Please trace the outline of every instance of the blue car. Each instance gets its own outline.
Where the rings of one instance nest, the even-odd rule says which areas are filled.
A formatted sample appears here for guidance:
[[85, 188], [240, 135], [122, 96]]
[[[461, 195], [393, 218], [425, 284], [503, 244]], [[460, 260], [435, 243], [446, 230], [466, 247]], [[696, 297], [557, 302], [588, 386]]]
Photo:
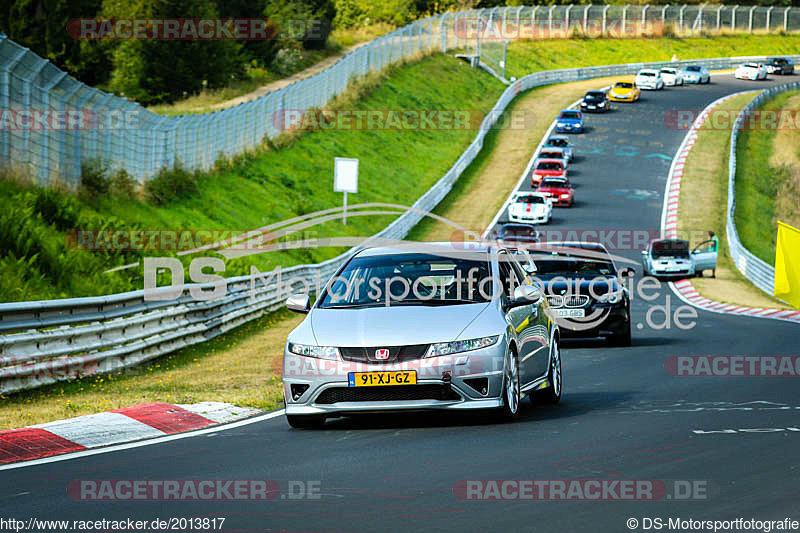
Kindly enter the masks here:
[[583, 133], [584, 129], [584, 117], [582, 112], [565, 108], [559, 115], [556, 121], [555, 131], [558, 133]]

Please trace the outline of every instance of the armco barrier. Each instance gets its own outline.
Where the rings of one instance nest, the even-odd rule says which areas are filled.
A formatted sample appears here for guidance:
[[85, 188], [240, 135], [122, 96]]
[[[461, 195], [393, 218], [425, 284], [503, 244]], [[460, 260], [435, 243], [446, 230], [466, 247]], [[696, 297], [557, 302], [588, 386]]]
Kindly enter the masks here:
[[743, 108], [737, 117], [731, 132], [729, 162], [728, 197], [726, 228], [730, 254], [738, 270], [757, 287], [771, 296], [774, 294], [775, 267], [757, 257], [744, 246], [739, 238], [734, 219], [735, 213], [735, 204], [736, 152], [739, 133], [753, 110], [757, 108], [765, 101], [782, 92], [800, 89], [800, 82], [793, 82], [764, 90]]
[[[227, 296], [215, 301], [194, 301], [189, 294], [190, 285], [185, 286], [182, 296], [176, 300], [164, 302], [146, 301], [142, 291], [99, 297], [0, 304], [0, 392], [16, 391], [66, 379], [75, 375], [111, 371], [131, 366], [186, 346], [207, 340], [229, 329], [279, 307], [283, 303], [276, 282], [263, 287], [259, 282], [251, 294], [249, 277], [229, 278]], [[537, 72], [521, 78], [506, 89], [482, 123], [475, 139], [444, 176], [399, 217], [374, 237], [401, 239], [446, 196], [456, 181], [481, 150], [485, 136], [512, 100], [520, 93], [537, 86], [560, 82], [568, 82], [615, 75], [631, 75], [642, 68], [696, 64], [712, 69], [726, 69], [748, 60], [763, 61], [765, 57], [741, 57], [690, 61], [630, 64]], [[319, 264], [294, 266], [283, 270], [284, 276], [328, 279], [354, 250]]]

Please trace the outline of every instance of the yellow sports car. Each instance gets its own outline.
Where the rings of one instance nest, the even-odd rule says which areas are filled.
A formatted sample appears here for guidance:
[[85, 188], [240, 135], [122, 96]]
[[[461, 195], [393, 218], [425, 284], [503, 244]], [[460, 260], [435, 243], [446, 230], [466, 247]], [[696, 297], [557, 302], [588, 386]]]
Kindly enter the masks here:
[[608, 94], [609, 100], [619, 102], [634, 102], [639, 100], [640, 96], [640, 90], [632, 81], [617, 81], [610, 90]]

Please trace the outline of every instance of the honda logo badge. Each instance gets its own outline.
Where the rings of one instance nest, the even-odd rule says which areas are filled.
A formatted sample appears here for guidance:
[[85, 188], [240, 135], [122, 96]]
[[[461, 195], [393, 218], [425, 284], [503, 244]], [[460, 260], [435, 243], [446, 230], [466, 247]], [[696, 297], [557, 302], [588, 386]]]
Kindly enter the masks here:
[[377, 349], [375, 352], [375, 356], [377, 360], [385, 360], [389, 358], [389, 349], [384, 348], [382, 349]]

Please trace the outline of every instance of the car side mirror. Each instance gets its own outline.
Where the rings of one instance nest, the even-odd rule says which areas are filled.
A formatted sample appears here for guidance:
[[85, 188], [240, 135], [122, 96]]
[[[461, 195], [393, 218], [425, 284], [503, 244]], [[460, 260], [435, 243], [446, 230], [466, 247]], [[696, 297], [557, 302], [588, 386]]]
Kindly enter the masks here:
[[523, 266], [523, 270], [528, 274], [532, 275], [537, 273], [537, 268], [533, 262], [529, 261], [530, 262], [526, 262]]
[[517, 307], [534, 304], [538, 304], [542, 299], [542, 292], [540, 288], [534, 285], [522, 285], [515, 288], [512, 299], [505, 304], [506, 310]]
[[641, 254], [646, 256], [647, 255], [647, 251], [646, 250], [642, 250], [641, 253]]
[[298, 313], [303, 314], [307, 314], [310, 310], [310, 300], [308, 294], [295, 294], [286, 299], [286, 305], [289, 310]]
[[626, 278], [631, 278], [635, 276], [635, 271], [633, 268], [629, 267], [625, 267], [621, 269], [619, 273], [621, 277]]

